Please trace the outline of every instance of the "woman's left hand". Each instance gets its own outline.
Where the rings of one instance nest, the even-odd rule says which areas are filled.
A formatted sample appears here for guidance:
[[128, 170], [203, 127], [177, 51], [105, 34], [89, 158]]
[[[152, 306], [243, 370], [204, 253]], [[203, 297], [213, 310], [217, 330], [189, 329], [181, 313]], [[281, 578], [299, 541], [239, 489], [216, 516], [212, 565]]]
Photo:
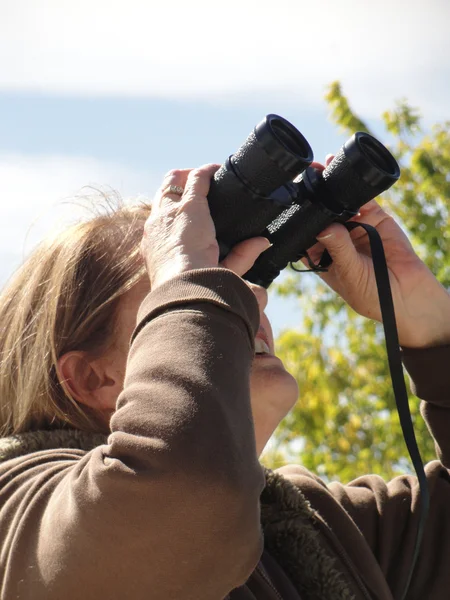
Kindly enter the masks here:
[[[424, 347], [450, 343], [450, 295], [416, 254], [407, 237], [397, 223], [373, 200], [360, 207], [360, 214], [351, 221], [366, 223], [376, 228], [382, 239], [387, 263], [394, 304], [400, 344], [406, 347]], [[358, 313], [369, 318], [381, 321], [381, 315], [375, 276], [368, 237], [363, 228], [356, 228], [350, 232], [341, 224], [334, 223], [317, 236], [319, 242], [308, 252], [315, 263], [326, 248], [334, 261], [327, 272], [320, 275], [323, 279], [332, 288]]]

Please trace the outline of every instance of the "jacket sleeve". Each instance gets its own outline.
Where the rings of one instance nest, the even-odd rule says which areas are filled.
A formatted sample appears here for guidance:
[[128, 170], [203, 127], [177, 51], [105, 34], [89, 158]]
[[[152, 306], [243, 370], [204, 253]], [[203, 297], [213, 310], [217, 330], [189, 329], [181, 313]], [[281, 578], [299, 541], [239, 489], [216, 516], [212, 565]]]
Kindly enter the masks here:
[[[303, 491], [313, 507], [329, 525], [336, 537], [345, 543], [359, 572], [366, 575], [366, 583], [370, 586], [382, 585], [377, 574], [379, 568], [394, 597], [400, 599], [411, 567], [420, 512], [420, 493], [417, 479], [411, 475], [400, 476], [387, 483], [376, 475], [365, 475], [346, 485], [336, 482], [327, 485], [301, 467], [288, 466], [279, 470]], [[435, 440], [441, 461], [432, 461], [425, 467], [431, 500], [429, 515], [419, 557], [413, 577], [408, 598], [432, 598], [438, 600], [448, 597], [450, 586], [450, 478], [448, 469], [450, 462], [450, 345], [418, 350], [403, 349], [403, 360], [412, 380], [415, 393], [422, 399], [421, 411]]]
[[420, 406], [422, 415], [434, 440], [438, 456], [443, 466], [450, 469], [450, 345], [419, 350], [403, 349], [403, 360], [406, 368], [410, 375], [413, 393], [422, 400]]
[[248, 286], [229, 270], [217, 268], [192, 271], [179, 276], [149, 294], [142, 304], [129, 355], [124, 388], [119, 398], [107, 444], [86, 453], [79, 451], [48, 451], [9, 461], [7, 473], [0, 469], [0, 533], [4, 579], [0, 594], [2, 600], [13, 598], [40, 600], [83, 599], [186, 600], [222, 600], [232, 588], [243, 584], [259, 560], [262, 549], [259, 502], [265, 479], [257, 459], [249, 395], [249, 373], [254, 354], [254, 337], [260, 320], [257, 302]]

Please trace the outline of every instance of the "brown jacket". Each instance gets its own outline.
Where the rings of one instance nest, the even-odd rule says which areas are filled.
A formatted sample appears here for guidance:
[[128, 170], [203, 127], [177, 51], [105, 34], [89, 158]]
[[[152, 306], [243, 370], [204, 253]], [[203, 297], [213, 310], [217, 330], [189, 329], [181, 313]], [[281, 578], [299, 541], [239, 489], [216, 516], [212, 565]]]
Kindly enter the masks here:
[[[3, 440], [3, 460], [0, 464], [0, 600], [96, 600], [103, 597], [109, 600], [221, 600], [225, 598], [268, 600], [299, 598], [303, 600], [398, 598], [410, 565], [417, 520], [418, 490], [413, 477], [403, 477], [386, 484], [376, 476], [366, 476], [346, 486], [334, 483], [328, 486], [299, 466], [284, 467], [278, 473], [264, 472], [256, 457], [248, 383], [258, 321], [258, 307], [251, 291], [239, 278], [222, 268], [188, 272], [152, 292], [144, 301], [130, 351], [125, 383], [107, 440], [80, 432], [42, 432]], [[425, 538], [408, 599], [450, 597], [450, 487], [449, 483], [450, 445], [446, 416], [450, 385], [448, 362], [450, 347], [420, 351], [405, 351], [405, 363], [416, 382], [418, 395], [427, 399], [423, 412], [440, 446], [442, 464], [437, 461], [427, 466], [432, 502]]]

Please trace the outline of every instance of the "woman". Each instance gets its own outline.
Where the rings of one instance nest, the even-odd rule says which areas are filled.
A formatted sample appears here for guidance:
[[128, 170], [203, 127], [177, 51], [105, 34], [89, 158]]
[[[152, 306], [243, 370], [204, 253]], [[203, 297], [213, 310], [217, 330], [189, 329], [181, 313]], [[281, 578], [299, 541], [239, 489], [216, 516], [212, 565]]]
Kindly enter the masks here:
[[[218, 267], [218, 248], [206, 198], [215, 165], [168, 173], [151, 209], [125, 210], [90, 221], [41, 246], [4, 291], [1, 307], [0, 423], [3, 435], [0, 468], [0, 599], [129, 599], [238, 600], [379, 598], [385, 600], [400, 596], [409, 570], [416, 531], [418, 492], [413, 477], [398, 478], [386, 486], [377, 476], [367, 476], [347, 486], [327, 485], [300, 467], [286, 467], [277, 473], [264, 472], [257, 459], [276, 426], [298, 399], [296, 383], [273, 354], [273, 337], [264, 311], [267, 292], [240, 279], [269, 242], [261, 237], [241, 243]], [[372, 202], [362, 210], [361, 219], [376, 226], [384, 240], [397, 315], [400, 341], [405, 348], [405, 363], [418, 384], [418, 396], [426, 397], [425, 414], [442, 450], [442, 460], [426, 467], [432, 495], [432, 510], [409, 598], [445, 598], [450, 585], [449, 560], [449, 454], [445, 403], [450, 383], [445, 365], [450, 355], [450, 297], [417, 257], [399, 227]], [[379, 318], [376, 288], [364, 236], [333, 224], [319, 238], [335, 261], [324, 278], [357, 310], [371, 318]]]

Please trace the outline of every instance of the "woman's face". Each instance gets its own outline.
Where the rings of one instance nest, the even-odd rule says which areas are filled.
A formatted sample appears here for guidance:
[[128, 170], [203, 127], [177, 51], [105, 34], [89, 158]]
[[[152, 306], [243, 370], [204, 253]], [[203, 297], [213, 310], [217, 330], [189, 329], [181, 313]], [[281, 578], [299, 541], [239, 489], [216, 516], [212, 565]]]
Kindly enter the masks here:
[[[288, 373], [280, 359], [275, 356], [273, 333], [270, 323], [264, 311], [267, 304], [267, 291], [263, 288], [250, 284], [257, 299], [260, 311], [260, 326], [255, 339], [255, 355], [252, 366], [250, 384], [252, 411], [255, 424], [255, 430], [262, 428], [270, 431], [269, 437], [278, 424], [295, 404], [298, 396], [298, 390], [297, 383], [293, 376]], [[136, 324], [139, 307], [150, 290], [148, 280], [143, 280], [122, 297], [117, 321], [114, 360], [115, 364], [124, 377], [130, 339]], [[114, 410], [116, 398], [111, 409]]]
[[[250, 384], [252, 411], [256, 430], [259, 426], [267, 431], [267, 440], [279, 423], [295, 405], [298, 397], [298, 386], [295, 379], [285, 368], [282, 362], [275, 354], [274, 342], [272, 328], [268, 318], [264, 311], [268, 302], [267, 289], [251, 284], [250, 285], [257, 299], [260, 311], [260, 326], [255, 339], [255, 356], [252, 366]], [[259, 353], [263, 349], [270, 352]], [[262, 347], [261, 342], [266, 343]]]

